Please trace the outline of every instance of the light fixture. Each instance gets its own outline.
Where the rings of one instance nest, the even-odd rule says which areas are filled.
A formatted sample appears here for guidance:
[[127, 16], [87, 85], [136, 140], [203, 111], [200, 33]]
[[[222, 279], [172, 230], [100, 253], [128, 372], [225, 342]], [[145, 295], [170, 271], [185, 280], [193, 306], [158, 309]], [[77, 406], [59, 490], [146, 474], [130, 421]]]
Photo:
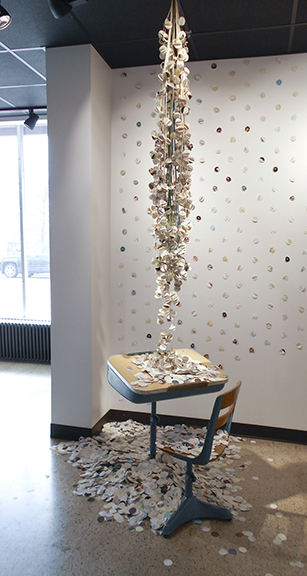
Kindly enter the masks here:
[[54, 17], [54, 18], [59, 19], [65, 16], [76, 6], [83, 5], [81, 4], [85, 4], [89, 1], [87, 0], [48, 0], [49, 7]]
[[1, 0], [0, 1], [0, 30], [2, 30], [6, 28], [10, 25], [12, 19], [11, 18], [11, 17], [7, 11], [1, 4]]
[[33, 109], [30, 109], [29, 112], [29, 117], [25, 120], [24, 125], [33, 131], [39, 118], [39, 116], [35, 113], [34, 113]]

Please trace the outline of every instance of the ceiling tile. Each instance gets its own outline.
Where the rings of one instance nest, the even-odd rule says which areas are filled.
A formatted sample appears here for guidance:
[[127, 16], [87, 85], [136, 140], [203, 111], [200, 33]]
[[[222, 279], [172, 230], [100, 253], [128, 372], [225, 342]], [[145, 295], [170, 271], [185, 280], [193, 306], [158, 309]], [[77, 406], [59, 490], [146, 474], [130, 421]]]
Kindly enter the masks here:
[[193, 35], [193, 40], [200, 60], [223, 59], [233, 58], [262, 56], [287, 53], [289, 30], [287, 27], [281, 29], [261, 30], [246, 32], [247, 31], [212, 34], [201, 34]]
[[101, 0], [90, 0], [87, 6], [80, 7], [79, 18], [82, 14], [82, 23], [89, 32], [94, 41], [99, 44], [126, 41], [132, 41], [144, 39], [157, 39], [159, 31], [163, 25], [164, 20], [169, 10], [170, 4], [170, 0], [145, 2], [142, 0], [135, 0], [132, 2], [123, 2], [123, 0], [114, 0], [101, 2]]
[[297, 13], [296, 18], [296, 23], [303, 23], [307, 21], [307, 4], [305, 0], [299, 0], [298, 3]]
[[235, 30], [285, 25], [291, 22], [293, 0], [274, 1], [260, 0], [253, 1], [241, 0], [214, 0], [210, 1], [188, 0], [183, 0], [181, 3], [187, 22], [193, 33], [211, 31], [218, 31]]
[[16, 50], [16, 54], [24, 60], [34, 68], [42, 75], [46, 76], [46, 56], [45, 49], [41, 48], [37, 49]]
[[109, 65], [112, 68], [130, 67], [134, 66], [153, 65], [160, 63], [159, 54], [159, 44], [157, 39], [152, 40], [148, 40], [128, 42], [118, 42], [102, 44], [98, 44], [97, 48], [100, 54]]
[[25, 84], [38, 84], [42, 82], [42, 78], [21, 62], [10, 53], [8, 52], [1, 52], [0, 55], [1, 82], [1, 86], [7, 86]]
[[[9, 103], [13, 106], [19, 108], [25, 108], [46, 107], [47, 103], [46, 91], [46, 87], [42, 86], [30, 86], [22, 88], [16, 89], [12, 88], [2, 89], [0, 87], [0, 109], [7, 109], [11, 107], [5, 102]], [[5, 100], [6, 102], [2, 101]]]
[[307, 24], [303, 25], [297, 26], [295, 28], [292, 44], [292, 48], [291, 52], [294, 53], [307, 52]]

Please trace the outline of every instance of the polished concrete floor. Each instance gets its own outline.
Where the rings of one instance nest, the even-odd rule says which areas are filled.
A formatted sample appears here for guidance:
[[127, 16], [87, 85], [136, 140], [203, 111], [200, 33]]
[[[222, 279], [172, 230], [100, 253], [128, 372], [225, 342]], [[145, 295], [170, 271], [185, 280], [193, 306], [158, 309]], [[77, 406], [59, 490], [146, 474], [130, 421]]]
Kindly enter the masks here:
[[[185, 526], [169, 539], [154, 535], [145, 520], [143, 532], [129, 531], [127, 524], [97, 522], [98, 513], [101, 508], [99, 501], [89, 502], [87, 498], [72, 495], [79, 477], [79, 471], [66, 462], [67, 458], [50, 450], [50, 367], [0, 362], [0, 420], [1, 462], [0, 487], [0, 576], [160, 576], [167, 573], [179, 576], [287, 576], [307, 573], [307, 446], [277, 442], [247, 439], [242, 445], [241, 457], [236, 466], [248, 461], [249, 465], [235, 472], [242, 478], [242, 495], [254, 506], [245, 514], [246, 522], [235, 519], [230, 523], [206, 522]], [[172, 560], [170, 567], [164, 564], [164, 560]]]

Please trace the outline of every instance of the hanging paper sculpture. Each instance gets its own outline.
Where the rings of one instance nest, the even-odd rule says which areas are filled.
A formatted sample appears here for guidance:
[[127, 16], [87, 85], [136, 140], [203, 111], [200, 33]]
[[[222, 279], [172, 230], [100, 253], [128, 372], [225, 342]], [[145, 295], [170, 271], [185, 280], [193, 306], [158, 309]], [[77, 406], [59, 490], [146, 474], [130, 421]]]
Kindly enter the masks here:
[[192, 226], [188, 218], [190, 213], [194, 208], [190, 192], [193, 157], [189, 154], [193, 147], [190, 141], [190, 133], [186, 118], [190, 111], [189, 102], [192, 96], [189, 90], [189, 70], [186, 65], [188, 58], [188, 49], [186, 33], [183, 29], [185, 19], [179, 13], [177, 0], [172, 0], [171, 8], [164, 23], [164, 29], [159, 31], [160, 53], [162, 71], [158, 77], [161, 83], [161, 87], [157, 94], [155, 111], [159, 114], [157, 130], [151, 134], [156, 147], [150, 154], [154, 165], [150, 170], [153, 180], [150, 185], [151, 214], [154, 220], [155, 256], [152, 261], [157, 273], [155, 298], [165, 300], [158, 313], [157, 321], [160, 326], [165, 325], [165, 329], [162, 329], [156, 351], [162, 355], [169, 348], [175, 328], [176, 309], [182, 305], [178, 294], [190, 268], [185, 258], [186, 245], [189, 241], [189, 232]]

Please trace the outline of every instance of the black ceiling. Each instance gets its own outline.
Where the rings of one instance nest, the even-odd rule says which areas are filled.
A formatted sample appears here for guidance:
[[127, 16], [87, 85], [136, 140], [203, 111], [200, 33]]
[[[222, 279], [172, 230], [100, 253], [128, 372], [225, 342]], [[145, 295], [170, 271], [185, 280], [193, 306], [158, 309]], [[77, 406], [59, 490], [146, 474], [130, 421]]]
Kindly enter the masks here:
[[[89, 0], [86, 4], [77, 6], [65, 17], [56, 20], [51, 14], [47, 0], [2, 0], [2, 4], [12, 17], [11, 25], [0, 32], [0, 116], [4, 116], [4, 109], [46, 107], [45, 48], [92, 43], [111, 68], [159, 64], [159, 47], [157, 36], [170, 7], [170, 0]], [[181, 0], [180, 6], [187, 23], [186, 29], [193, 31], [189, 41], [190, 61], [248, 57], [307, 52], [307, 0]]]

